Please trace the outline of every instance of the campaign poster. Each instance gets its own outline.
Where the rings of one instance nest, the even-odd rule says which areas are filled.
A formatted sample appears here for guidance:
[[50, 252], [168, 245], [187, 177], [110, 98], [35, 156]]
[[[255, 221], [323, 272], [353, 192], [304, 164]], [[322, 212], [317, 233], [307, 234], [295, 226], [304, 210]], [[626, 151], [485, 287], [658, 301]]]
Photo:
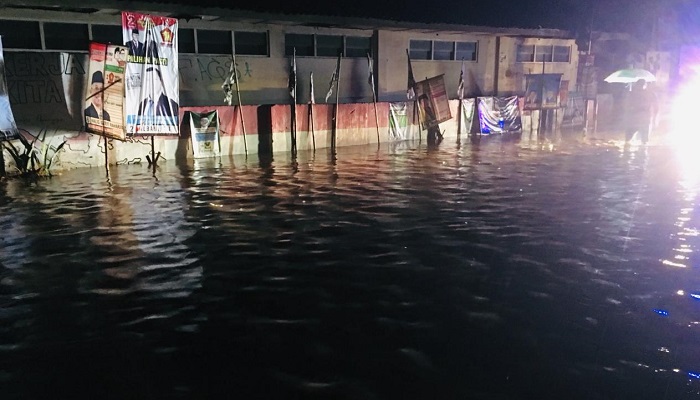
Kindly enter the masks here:
[[86, 130], [91, 133], [100, 134], [120, 140], [125, 140], [124, 117], [124, 73], [126, 62], [126, 48], [122, 46], [108, 45], [91, 41], [89, 51], [89, 59], [84, 109], [84, 117]]
[[452, 118], [449, 105], [446, 88], [444, 82], [444, 75], [440, 75], [416, 83], [416, 95], [420, 118], [423, 129], [427, 129], [436, 126], [440, 123], [448, 120]]
[[559, 99], [561, 74], [531, 74], [526, 76], [526, 84], [524, 110], [533, 110], [543, 108], [555, 108], [559, 106]]
[[208, 113], [201, 113], [189, 112], [192, 145], [193, 145], [194, 158], [212, 157], [220, 154], [219, 123], [218, 113], [216, 110]]
[[390, 137], [394, 140], [406, 140], [408, 137], [409, 126], [408, 117], [408, 103], [404, 102], [389, 103], [389, 127]]
[[126, 127], [127, 135], [179, 135], [179, 96], [177, 19], [130, 12], [122, 12], [122, 27], [124, 44], [128, 52], [125, 75], [126, 89]]
[[8, 140], [16, 138], [19, 134], [10, 105], [7, 82], [5, 72], [5, 67], [1, 37], [0, 38], [0, 140]]

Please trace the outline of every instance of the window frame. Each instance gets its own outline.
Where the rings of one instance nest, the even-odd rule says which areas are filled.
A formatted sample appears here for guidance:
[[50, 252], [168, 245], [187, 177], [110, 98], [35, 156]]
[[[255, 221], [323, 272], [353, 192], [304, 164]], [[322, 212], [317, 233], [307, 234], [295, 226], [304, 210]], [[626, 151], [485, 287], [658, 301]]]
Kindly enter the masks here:
[[[358, 39], [361, 38], [366, 38], [369, 42], [369, 47], [366, 49], [368, 53], [372, 54], [372, 40], [373, 36], [338, 35], [330, 34], [310, 34], [290, 32], [285, 32], [284, 39], [285, 57], [290, 57], [292, 50], [287, 45], [288, 40], [287, 39], [289, 36], [312, 37], [312, 54], [299, 54], [299, 48], [297, 48], [296, 57], [336, 58], [339, 56], [337, 55], [319, 55], [318, 37], [337, 37], [341, 39], [342, 50], [341, 48], [342, 58], [359, 58], [366, 57], [368, 54], [358, 55], [348, 55], [348, 38]], [[353, 47], [354, 50], [358, 52], [363, 50], [359, 47]]]
[[[411, 60], [428, 61], [439, 61], [443, 62], [448, 61], [452, 61], [479, 62], [479, 41], [449, 40], [415, 39], [409, 39], [409, 43], [408, 47]], [[459, 57], [458, 44], [467, 44], [473, 46], [472, 56], [470, 59]], [[436, 51], [436, 43], [451, 43], [450, 58], [436, 58], [436, 54], [441, 53], [447, 53], [446, 46], [445, 49]], [[424, 44], [429, 43], [429, 50], [411, 45]]]
[[[515, 58], [517, 63], [571, 63], [571, 57], [572, 45], [559, 45], [555, 44], [547, 45], [525, 44], [518, 44], [516, 47], [516, 56]], [[567, 55], [566, 60], [558, 60], [555, 55], [557, 49], [561, 50], [565, 48], [567, 49]], [[521, 55], [526, 53], [521, 50], [525, 48], [532, 48], [531, 57], [526, 60], [522, 59]], [[543, 61], [542, 56], [543, 54], [548, 56]], [[537, 51], [542, 50], [549, 47], [549, 51]]]
[[[269, 35], [268, 31], [233, 31], [233, 47], [236, 55], [249, 56], [259, 56], [270, 57], [270, 42]], [[264, 36], [265, 49], [264, 53], [243, 53], [238, 51], [237, 46], [237, 34], [259, 35]], [[254, 47], [251, 44], [250, 47]]]

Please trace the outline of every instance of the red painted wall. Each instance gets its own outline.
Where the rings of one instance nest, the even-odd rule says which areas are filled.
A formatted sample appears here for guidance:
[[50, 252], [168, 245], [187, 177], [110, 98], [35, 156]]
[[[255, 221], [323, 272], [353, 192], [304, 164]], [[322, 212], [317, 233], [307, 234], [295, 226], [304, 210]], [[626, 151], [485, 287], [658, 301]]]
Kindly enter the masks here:
[[[338, 130], [357, 129], [372, 129], [376, 127], [375, 111], [373, 103], [338, 104]], [[291, 131], [291, 105], [276, 105], [271, 107], [272, 133]], [[313, 109], [314, 131], [333, 130], [333, 104], [314, 104]], [[309, 105], [296, 105], [296, 111], [297, 131], [310, 131]], [[389, 103], [377, 103], [377, 117], [380, 129], [389, 126]]]
[[[226, 136], [243, 135], [243, 126], [241, 123], [241, 117], [239, 111], [239, 106], [204, 106], [200, 107], [180, 107], [180, 120], [184, 122], [181, 125], [181, 132], [189, 132], [189, 118], [185, 120], [184, 115], [185, 111], [190, 111], [199, 113], [204, 112], [209, 112], [217, 110], [219, 114], [220, 124], [220, 136]], [[242, 110], [243, 118], [247, 135], [258, 135], [258, 118], [257, 114], [258, 106], [254, 105], [247, 106], [243, 105]]]

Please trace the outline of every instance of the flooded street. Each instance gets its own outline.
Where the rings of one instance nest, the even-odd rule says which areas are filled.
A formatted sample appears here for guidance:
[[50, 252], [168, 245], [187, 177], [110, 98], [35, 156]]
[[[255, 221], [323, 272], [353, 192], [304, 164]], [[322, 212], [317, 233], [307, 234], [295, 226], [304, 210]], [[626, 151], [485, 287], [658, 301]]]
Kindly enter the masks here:
[[336, 161], [325, 152], [301, 153], [295, 163], [286, 154], [261, 162], [257, 157], [164, 163], [154, 175], [144, 164], [113, 167], [109, 182], [101, 168], [74, 170], [34, 184], [15, 180], [0, 183], [0, 398], [5, 399], [81, 398], [110, 399], [186, 398], [191, 399], [700, 399], [700, 231], [700, 159], [667, 146], [629, 147], [573, 142], [549, 147], [485, 137], [480, 143], [442, 143], [436, 150], [421, 143], [339, 148]]

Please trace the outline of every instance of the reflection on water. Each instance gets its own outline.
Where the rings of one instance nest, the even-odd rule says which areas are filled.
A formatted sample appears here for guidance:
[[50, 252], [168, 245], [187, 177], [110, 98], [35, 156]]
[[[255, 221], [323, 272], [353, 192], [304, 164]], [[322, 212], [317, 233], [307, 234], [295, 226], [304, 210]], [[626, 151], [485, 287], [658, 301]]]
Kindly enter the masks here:
[[419, 143], [339, 150], [336, 160], [325, 153], [303, 154], [296, 160], [197, 160], [185, 165], [164, 164], [155, 175], [144, 166], [119, 166], [106, 181], [102, 169], [77, 170], [37, 183], [0, 182], [0, 385], [4, 398], [125, 398], [560, 399], [679, 399], [700, 397], [700, 280], [695, 272], [698, 262], [697, 172], [667, 147], [619, 147], [570, 144], [535, 146], [486, 138], [480, 143], [443, 144], [430, 150]]

